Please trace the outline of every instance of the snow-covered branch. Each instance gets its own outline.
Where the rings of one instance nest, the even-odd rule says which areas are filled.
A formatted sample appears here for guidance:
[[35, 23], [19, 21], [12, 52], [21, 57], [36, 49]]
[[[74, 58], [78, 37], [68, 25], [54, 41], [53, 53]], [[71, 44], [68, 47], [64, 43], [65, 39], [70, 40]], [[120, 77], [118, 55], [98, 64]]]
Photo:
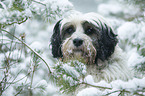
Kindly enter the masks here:
[[42, 60], [47, 67], [49, 71], [49, 73], [52, 73], [49, 66], [45, 60], [44, 60], [42, 56], [41, 56], [34, 50], [28, 45], [20, 39], [14, 35], [7, 31], [2, 29], [0, 29], [0, 31], [1, 31], [5, 32], [9, 34], [18, 40], [23, 44], [29, 49]]
[[[53, 71], [53, 78], [52, 80], [56, 82], [59, 87], [60, 85], [60, 90], [64, 93], [70, 93], [74, 92], [76, 94], [75, 91], [78, 90], [82, 90], [77, 94], [81, 94], [82, 91], [83, 93], [84, 94], [85, 94], [84, 91], [87, 88], [93, 88], [97, 90], [95, 91], [99, 90], [100, 93], [105, 96], [107, 95], [111, 95], [112, 96], [112, 94], [122, 95], [129, 94], [138, 95], [142, 96], [144, 94], [145, 85], [144, 80], [145, 82], [145, 78], [139, 79], [135, 78], [132, 80], [130, 80], [127, 82], [119, 80], [112, 81], [111, 83], [106, 83], [108, 82], [103, 81], [96, 83], [94, 81], [91, 75], [90, 76], [86, 76], [86, 73], [83, 74], [85, 75], [81, 75], [83, 72], [86, 72], [86, 69], [85, 64], [82, 63], [78, 61], [70, 61], [66, 63], [60, 62], [55, 65]], [[82, 69], [84, 70], [82, 70], [76, 71], [78, 70], [75, 68]], [[84, 95], [77, 95], [78, 96], [86, 96]], [[82, 89], [77, 89], [79, 88], [84, 88]], [[90, 95], [91, 96], [92, 96], [91, 92]], [[85, 92], [87, 92], [90, 90], [88, 89], [89, 90]], [[77, 79], [78, 78], [80, 79]]]

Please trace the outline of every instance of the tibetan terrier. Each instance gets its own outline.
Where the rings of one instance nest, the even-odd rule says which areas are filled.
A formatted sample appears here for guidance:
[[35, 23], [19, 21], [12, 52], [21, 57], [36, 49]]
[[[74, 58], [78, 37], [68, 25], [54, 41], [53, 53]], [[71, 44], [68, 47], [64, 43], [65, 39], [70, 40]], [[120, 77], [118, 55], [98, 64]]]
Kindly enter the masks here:
[[104, 81], [110, 82], [114, 80], [120, 79], [125, 81], [131, 78], [132, 78], [132, 76], [130, 70], [127, 65], [127, 61], [125, 56], [121, 49], [117, 46], [118, 41], [116, 33], [115, 35], [110, 25], [106, 22], [104, 18], [99, 15], [95, 13], [90, 13], [84, 14], [78, 13], [80, 14], [73, 14], [69, 16], [58, 21], [55, 26], [53, 34], [51, 38], [52, 50], [53, 57], [58, 58], [59, 58], [64, 61], [71, 60], [81, 60], [86, 64], [87, 70], [87, 75], [92, 75], [95, 81], [98, 82], [101, 80], [106, 80]]

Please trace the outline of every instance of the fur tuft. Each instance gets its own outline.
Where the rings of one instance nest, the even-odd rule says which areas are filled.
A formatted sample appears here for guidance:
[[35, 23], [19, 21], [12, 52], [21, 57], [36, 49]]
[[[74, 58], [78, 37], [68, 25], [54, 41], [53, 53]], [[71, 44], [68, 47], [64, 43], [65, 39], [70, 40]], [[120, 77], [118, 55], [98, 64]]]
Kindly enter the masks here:
[[60, 30], [60, 26], [61, 20], [59, 20], [56, 24], [54, 28], [52, 37], [51, 38], [52, 52], [54, 58], [58, 58], [62, 57], [61, 46], [62, 40], [61, 42]]

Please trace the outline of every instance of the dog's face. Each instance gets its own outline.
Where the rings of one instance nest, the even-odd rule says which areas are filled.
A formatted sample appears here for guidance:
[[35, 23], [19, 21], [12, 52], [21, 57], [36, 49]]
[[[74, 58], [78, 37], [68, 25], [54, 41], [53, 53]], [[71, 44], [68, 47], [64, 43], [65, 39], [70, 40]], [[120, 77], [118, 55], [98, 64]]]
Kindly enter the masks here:
[[97, 63], [98, 58], [99, 59], [103, 61], [109, 58], [109, 56], [111, 56], [114, 51], [115, 47], [117, 43], [117, 39], [115, 34], [113, 33], [112, 29], [105, 21], [102, 17], [96, 14], [92, 13], [87, 13], [89, 14], [82, 14], [72, 15], [57, 22], [57, 23], [54, 28], [54, 32], [51, 39], [52, 49], [52, 53], [54, 57], [61, 58], [64, 60], [72, 60], [77, 59], [77, 60], [81, 59], [87, 63], [88, 64]]

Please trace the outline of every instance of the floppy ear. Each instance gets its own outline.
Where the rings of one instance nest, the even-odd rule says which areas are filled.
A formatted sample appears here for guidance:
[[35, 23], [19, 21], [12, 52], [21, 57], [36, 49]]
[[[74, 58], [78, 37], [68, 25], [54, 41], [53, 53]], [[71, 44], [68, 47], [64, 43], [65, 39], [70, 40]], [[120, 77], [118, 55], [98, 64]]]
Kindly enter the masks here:
[[61, 46], [62, 40], [61, 42], [60, 29], [60, 24], [61, 20], [59, 20], [56, 24], [54, 28], [52, 37], [51, 38], [52, 52], [54, 58], [57, 58], [62, 57]]
[[114, 53], [115, 47], [118, 42], [117, 35], [114, 34], [112, 28], [104, 23], [100, 22], [100, 23], [102, 27], [100, 30], [101, 30], [100, 34], [101, 32], [101, 37], [98, 42], [99, 43], [99, 47], [97, 53], [96, 59], [98, 59], [98, 58], [102, 60], [102, 61], [106, 60]]

